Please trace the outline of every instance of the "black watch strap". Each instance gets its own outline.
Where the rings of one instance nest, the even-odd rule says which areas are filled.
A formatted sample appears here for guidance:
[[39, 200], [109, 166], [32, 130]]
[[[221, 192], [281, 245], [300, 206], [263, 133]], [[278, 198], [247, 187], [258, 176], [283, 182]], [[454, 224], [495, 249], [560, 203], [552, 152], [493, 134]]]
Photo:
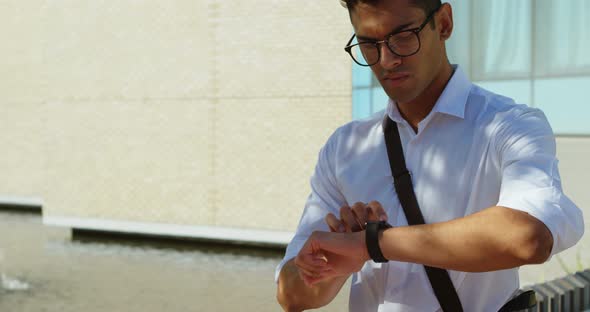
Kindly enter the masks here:
[[393, 227], [385, 221], [368, 221], [366, 224], [366, 228], [365, 239], [368, 252], [373, 261], [379, 263], [389, 262], [383, 255], [379, 246], [379, 231], [387, 229]]

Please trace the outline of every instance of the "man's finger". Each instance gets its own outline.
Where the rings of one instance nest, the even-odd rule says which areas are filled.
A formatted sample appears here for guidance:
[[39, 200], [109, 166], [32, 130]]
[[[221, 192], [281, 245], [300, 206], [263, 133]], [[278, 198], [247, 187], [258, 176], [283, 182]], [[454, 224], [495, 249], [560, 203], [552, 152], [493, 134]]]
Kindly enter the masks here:
[[381, 204], [377, 201], [372, 201], [367, 205], [367, 209], [368, 215], [369, 213], [368, 219], [372, 221], [387, 221], [388, 218], [386, 213], [384, 209]]
[[301, 277], [304, 282], [307, 285], [305, 286], [311, 287], [325, 279], [320, 276], [315, 277], [311, 276], [305, 276], [305, 275]]
[[[333, 274], [333, 269], [329, 266], [326, 265], [320, 266], [316, 266], [306, 263], [306, 261], [298, 261], [296, 258], [295, 264], [297, 268], [299, 277], [304, 281], [307, 286], [311, 286], [318, 280], [323, 278], [325, 274]], [[325, 261], [321, 260], [317, 260], [325, 263]]]
[[324, 255], [324, 257], [317, 255], [308, 254], [306, 255], [299, 255], [295, 258], [294, 263], [297, 267], [313, 273], [316, 272], [316, 273], [330, 268], [331, 267], [327, 264], [327, 260]]
[[356, 220], [358, 229], [352, 231], [359, 231], [363, 230], [367, 220], [367, 213], [366, 204], [361, 202], [358, 202], [353, 205], [351, 210]]
[[304, 269], [305, 268], [298, 267], [298, 269], [302, 277], [308, 277], [317, 278], [323, 275], [325, 271], [326, 272], [330, 272], [334, 270], [318, 270], [312, 271]]
[[345, 230], [344, 226], [340, 221], [334, 214], [330, 213], [325, 217], [325, 221], [329, 227], [331, 232], [345, 232]]
[[323, 271], [319, 276], [311, 277], [313, 276], [306, 276], [304, 281], [305, 281], [308, 286], [313, 286], [319, 283], [342, 275], [340, 275], [334, 270]]
[[351, 210], [348, 206], [345, 206], [340, 208], [340, 219], [343, 224], [346, 231], [347, 232], [352, 232], [352, 228], [356, 225], [357, 222]]
[[301, 280], [303, 280], [306, 286], [311, 287], [314, 285], [319, 278], [321, 276], [317, 275], [310, 275], [301, 269], [299, 269], [299, 276]]

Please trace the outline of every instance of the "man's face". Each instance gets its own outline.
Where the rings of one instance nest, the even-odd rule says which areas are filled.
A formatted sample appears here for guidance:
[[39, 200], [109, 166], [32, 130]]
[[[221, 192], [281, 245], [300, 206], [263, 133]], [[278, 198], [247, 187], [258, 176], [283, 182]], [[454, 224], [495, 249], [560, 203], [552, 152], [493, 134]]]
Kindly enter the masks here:
[[[439, 27], [434, 30], [429, 22], [419, 34], [421, 44], [420, 49], [416, 54], [403, 58], [395, 55], [382, 43], [380, 47], [381, 57], [379, 62], [370, 67], [388, 96], [399, 103], [406, 103], [416, 99], [429, 87], [441, 69], [446, 59], [444, 47], [444, 41], [437, 32]], [[388, 0], [372, 6], [360, 2], [350, 13], [351, 21], [359, 42], [375, 40], [382, 40], [388, 35], [394, 32], [419, 27], [429, 15], [420, 8], [411, 6], [409, 0]]]

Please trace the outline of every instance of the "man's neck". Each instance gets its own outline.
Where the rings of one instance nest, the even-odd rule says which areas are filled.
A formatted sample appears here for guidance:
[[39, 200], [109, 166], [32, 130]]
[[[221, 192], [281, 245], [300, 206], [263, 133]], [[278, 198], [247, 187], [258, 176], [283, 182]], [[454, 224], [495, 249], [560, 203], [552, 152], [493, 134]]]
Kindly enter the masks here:
[[418, 125], [432, 110], [436, 102], [445, 88], [453, 73], [453, 69], [450, 63], [446, 63], [443, 68], [421, 95], [409, 102], [396, 104], [401, 115], [412, 127], [417, 134], [418, 131]]

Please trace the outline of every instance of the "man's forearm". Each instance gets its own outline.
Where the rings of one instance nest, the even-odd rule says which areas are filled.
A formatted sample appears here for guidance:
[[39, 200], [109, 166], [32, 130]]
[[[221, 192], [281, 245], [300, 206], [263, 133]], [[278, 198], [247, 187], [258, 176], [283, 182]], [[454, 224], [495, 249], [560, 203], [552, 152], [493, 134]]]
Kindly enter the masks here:
[[283, 266], [279, 276], [277, 292], [277, 299], [279, 303], [285, 311], [300, 311], [317, 308], [324, 306], [331, 302], [338, 293], [348, 278], [348, 276], [334, 278], [319, 283], [311, 287], [306, 285], [299, 275], [298, 269], [294, 263], [293, 258]]
[[527, 264], [544, 262], [548, 257], [552, 247], [553, 241], [550, 231], [537, 219], [523, 212], [503, 207], [491, 207], [475, 214], [462, 218], [442, 223], [392, 228], [382, 232], [379, 243], [385, 257], [390, 260], [419, 263], [431, 266], [460, 271], [473, 272], [484, 272], [511, 268]]

